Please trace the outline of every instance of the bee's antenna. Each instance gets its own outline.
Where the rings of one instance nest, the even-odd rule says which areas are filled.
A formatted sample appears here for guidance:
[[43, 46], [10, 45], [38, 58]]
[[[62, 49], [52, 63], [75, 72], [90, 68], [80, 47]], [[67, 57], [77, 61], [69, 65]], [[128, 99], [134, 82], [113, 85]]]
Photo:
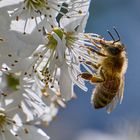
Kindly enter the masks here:
[[107, 30], [108, 34], [110, 35], [114, 42], [116, 42], [115, 39], [109, 30]]
[[113, 28], [116, 33], [118, 37], [118, 40], [114, 41], [116, 42], [120, 41], [120, 36], [116, 28], [114, 26]]

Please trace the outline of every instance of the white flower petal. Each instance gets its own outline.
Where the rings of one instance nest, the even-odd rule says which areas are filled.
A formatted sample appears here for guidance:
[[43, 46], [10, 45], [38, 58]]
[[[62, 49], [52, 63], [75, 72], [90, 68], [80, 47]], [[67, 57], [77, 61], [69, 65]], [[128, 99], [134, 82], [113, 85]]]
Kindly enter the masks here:
[[[1, 24], [0, 29], [1, 32], [1, 30], [6, 32], [9, 28], [10, 30], [10, 18], [8, 14], [5, 10], [6, 9], [0, 9], [0, 14], [1, 12], [0, 17]], [[1, 34], [2, 34], [0, 31], [0, 36], [1, 38]]]
[[23, 0], [15, 0], [17, 1], [13, 0], [1, 0], [0, 4], [0, 8], [1, 7], [9, 6], [17, 4]]
[[85, 28], [87, 22], [88, 16], [90, 14], [87, 13], [86, 15], [82, 16], [70, 21], [70, 20], [66, 18], [62, 18], [60, 22], [60, 26], [63, 28], [65, 28], [65, 31], [72, 32], [83, 32]]
[[5, 132], [0, 132], [0, 140], [10, 140], [8, 139], [13, 140], [19, 140], [18, 137], [11, 133], [9, 129], [7, 128], [6, 127]]
[[69, 74], [68, 68], [67, 64], [64, 63], [61, 68], [60, 79], [59, 78], [60, 91], [62, 98], [63, 98], [67, 101], [71, 99], [73, 94], [73, 83]]
[[42, 130], [39, 128], [37, 128], [31, 125], [24, 125], [24, 126], [20, 128], [17, 132], [17, 133], [21, 139], [22, 140], [34, 140], [32, 139], [39, 140], [49, 140], [49, 136]]

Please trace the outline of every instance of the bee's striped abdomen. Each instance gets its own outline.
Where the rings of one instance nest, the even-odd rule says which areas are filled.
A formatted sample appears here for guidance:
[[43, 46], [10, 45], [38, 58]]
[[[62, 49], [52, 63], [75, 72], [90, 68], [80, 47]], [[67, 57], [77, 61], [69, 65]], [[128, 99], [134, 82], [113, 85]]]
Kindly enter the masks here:
[[[110, 93], [110, 92], [106, 90], [106, 91], [102, 88], [98, 87], [97, 86], [93, 92], [95, 93], [92, 94], [92, 98], [91, 99], [93, 103], [95, 108], [97, 109], [102, 108], [109, 104], [115, 96], [117, 94], [115, 93]], [[98, 88], [100, 89], [97, 89]]]
[[102, 108], [108, 105], [113, 99], [116, 95], [118, 91], [120, 83], [120, 80], [118, 78], [114, 78], [116, 79], [113, 79], [113, 81], [109, 79], [105, 82], [99, 85], [97, 85], [93, 92], [91, 99], [91, 102], [95, 105], [93, 106], [97, 109]]

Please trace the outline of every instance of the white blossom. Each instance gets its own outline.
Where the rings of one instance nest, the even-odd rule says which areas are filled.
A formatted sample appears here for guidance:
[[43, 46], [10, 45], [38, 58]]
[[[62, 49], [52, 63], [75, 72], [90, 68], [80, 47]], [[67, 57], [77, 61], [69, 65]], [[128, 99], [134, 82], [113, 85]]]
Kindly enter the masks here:
[[35, 26], [38, 32], [42, 31], [42, 27], [44, 27], [49, 31], [53, 28], [59, 25], [59, 21], [62, 17], [69, 18], [77, 18], [77, 17], [85, 15], [87, 13], [87, 9], [89, 5], [90, 0], [74, 0], [76, 1], [68, 0], [35, 0], [37, 1], [31, 0], [17, 0], [16, 2], [13, 0], [8, 0], [6, 1], [2, 0], [0, 3], [1, 7], [6, 7], [8, 12], [10, 15], [12, 20], [11, 25], [11, 29], [14, 30], [22, 32], [23, 34], [30, 33], [34, 30]]
[[[37, 91], [33, 90], [32, 86], [33, 84], [33, 80], [24, 81], [23, 80], [21, 85], [19, 79], [20, 75], [13, 75], [15, 74], [6, 75], [2, 74], [1, 76], [1, 80], [4, 81], [5, 81], [5, 86], [1, 86], [2, 91], [5, 93], [6, 100], [10, 101], [10, 103], [16, 101], [14, 104], [10, 104], [10, 107], [19, 106], [21, 107], [23, 112], [22, 114], [20, 113], [19, 115], [23, 122], [24, 121], [31, 121], [37, 124], [44, 122], [47, 124], [49, 124], [57, 114], [58, 110], [58, 106], [54, 103], [53, 102], [47, 105], [44, 103], [39, 94]], [[14, 113], [17, 113], [13, 111], [12, 113], [16, 114]], [[23, 113], [25, 114], [23, 117]], [[12, 81], [13, 83], [13, 84], [11, 83]], [[8, 89], [6, 88], [7, 86], [8, 88]]]
[[[43, 101], [44, 99], [44, 95], [47, 97], [45, 98], [47, 102], [52, 102], [53, 97], [58, 100], [59, 98], [66, 101], [76, 96], [73, 90], [74, 83], [84, 90], [87, 90], [82, 79], [80, 80], [79, 81], [77, 76], [81, 73], [80, 64], [81, 64], [86, 67], [82, 61], [85, 60], [92, 61], [92, 59], [88, 53], [87, 48], [83, 47], [87, 42], [86, 42], [86, 38], [84, 35], [84, 33], [72, 30], [67, 31], [67, 30], [76, 27], [73, 25], [74, 21], [69, 24], [70, 28], [62, 29], [57, 27], [52, 30], [52, 32], [48, 32], [46, 35], [46, 41], [47, 43], [45, 45], [41, 46], [34, 52], [33, 57], [37, 58], [32, 65], [26, 72], [26, 75], [23, 75], [23, 77], [28, 77], [32, 78], [32, 76], [40, 89], [40, 92], [43, 93]], [[79, 19], [80, 20], [78, 21], [82, 23], [82, 27], [84, 25], [83, 21], [85, 21], [85, 23], [88, 15], [86, 15], [83, 20]], [[79, 26], [77, 29], [81, 27], [79, 22]]]
[[[20, 33], [15, 31], [11, 31], [10, 28], [10, 18], [8, 14], [4, 9], [0, 9], [1, 14], [0, 15], [1, 26], [0, 27], [0, 62], [1, 68], [5, 69], [6, 70], [11, 70], [12, 67], [12, 70], [15, 66], [19, 66], [16, 64], [20, 64], [20, 61], [24, 62], [22, 63], [22, 67], [27, 64], [27, 62], [29, 63], [31, 59], [28, 59], [28, 58], [36, 48], [39, 44], [37, 42], [35, 43], [25, 42], [25, 41], [27, 38], [30, 39], [30, 36], [28, 35], [24, 36], [24, 38], [23, 40], [22, 37], [23, 35]], [[25, 59], [23, 59], [24, 57]], [[24, 60], [26, 59], [26, 61]]]
[[[78, 76], [81, 72], [81, 66], [90, 71], [90, 69], [86, 66], [85, 62], [90, 61], [95, 61], [95, 58], [89, 54], [89, 46], [93, 45], [88, 34], [84, 33], [85, 28], [89, 14], [88, 11], [90, 0], [15, 0], [0, 0], [0, 23], [1, 21], [0, 32], [0, 79], [3, 83], [0, 87], [1, 90], [0, 95], [0, 139], [3, 140], [29, 140], [33, 139], [48, 140], [49, 138], [45, 132], [39, 128], [35, 127], [35, 125], [43, 125], [47, 126], [57, 115], [59, 106], [66, 108], [66, 101], [76, 97], [74, 90], [74, 85], [78, 86], [85, 91], [87, 90], [83, 79], [78, 78]], [[13, 87], [8, 78], [13, 78], [12, 81], [15, 87]]]
[[[38, 93], [44, 93], [40, 97], [47, 103], [55, 102], [63, 107], [65, 107], [64, 101], [70, 100], [71, 98], [75, 97], [74, 88], [73, 88], [75, 83], [84, 90], [87, 90], [84, 84], [83, 80], [77, 80], [77, 75], [81, 72], [80, 67], [81, 57], [86, 59], [90, 59], [86, 50], [81, 47], [84, 43], [85, 36], [81, 34], [84, 30], [88, 17], [88, 13], [89, 1], [85, 0], [79, 1], [81, 0], [76, 0], [75, 2], [71, 1], [67, 1], [68, 4], [66, 8], [61, 0], [62, 7], [60, 8], [65, 8], [69, 11], [63, 15], [60, 19], [59, 23], [60, 23], [61, 28], [55, 27], [48, 33], [48, 29], [43, 26], [43, 34], [46, 36], [44, 40], [45, 45], [40, 45], [30, 56], [23, 59], [22, 55], [12, 53], [8, 54], [8, 60], [7, 58], [4, 60], [5, 56], [1, 56], [6, 63], [2, 65], [5, 70], [9, 72], [21, 72], [20, 84], [24, 82], [21, 81], [33, 80], [36, 84], [40, 90]], [[28, 48], [26, 50], [24, 46], [22, 50], [17, 47], [15, 48], [20, 50], [13, 52], [24, 52], [23, 54], [27, 56], [26, 51], [27, 50], [27, 53], [30, 52]], [[30, 35], [35, 35], [34, 31], [39, 28], [37, 26]], [[24, 6], [25, 8], [25, 3], [29, 5], [29, 1], [25, 1]], [[22, 2], [16, 5], [24, 4]], [[67, 17], [67, 21], [65, 23], [64, 21]], [[36, 4], [32, 1], [31, 2], [32, 4]], [[72, 16], [77, 14], [78, 12], [77, 16]], [[21, 37], [17, 36], [22, 39], [22, 35]], [[35, 45], [35, 49], [36, 47], [38, 45]], [[31, 48], [33, 52], [32, 47], [28, 47]], [[10, 51], [7, 49], [8, 53]], [[66, 16], [69, 14], [69, 17]], [[10, 31], [13, 32], [18, 32], [14, 31]], [[61, 12], [58, 14], [62, 14]], [[41, 1], [36, 1], [39, 2]]]
[[22, 104], [18, 104], [14, 101], [18, 98], [10, 98], [8, 97], [9, 95], [5, 93], [1, 93], [0, 96], [0, 139], [3, 140], [9, 140], [7, 139], [16, 140], [20, 140], [24, 139], [29, 140], [34, 136], [35, 136], [43, 140], [46, 140], [50, 138], [40, 129], [35, 127], [34, 124], [30, 124], [29, 126], [27, 121], [26, 123], [26, 113], [23, 111], [24, 109]]
[[[0, 55], [1, 59], [0, 63], [5, 70], [8, 70], [12, 72], [21, 69], [19, 68], [24, 66], [23, 65], [27, 66], [27, 62], [32, 63], [32, 59], [28, 58], [32, 53], [40, 44], [44, 43], [42, 39], [42, 34], [44, 33], [40, 32], [39, 34], [36, 34], [38, 27], [38, 23], [35, 27], [30, 34], [23, 35], [23, 34], [18, 31], [18, 25], [15, 25], [15, 31], [13, 28], [13, 16], [14, 18], [12, 11], [15, 13], [20, 10], [21, 14], [20, 15], [22, 19], [28, 21], [28, 19], [31, 19], [31, 13], [35, 14], [35, 18], [39, 17], [41, 16], [36, 13], [36, 9], [41, 10], [46, 6], [45, 1], [39, 1], [39, 0], [35, 2], [31, 0], [32, 1], [25, 1], [19, 0], [15, 2], [16, 1], [6, 1], [2, 0], [0, 4], [2, 8], [0, 8], [1, 13], [0, 18], [2, 22], [0, 30]], [[47, 7], [51, 7], [50, 10], [53, 11], [52, 13], [55, 13], [53, 19], [55, 19], [56, 13], [61, 16], [59, 18], [61, 26], [63, 26], [62, 23], [65, 19], [66, 17], [67, 21], [66, 23], [68, 23], [74, 20], [78, 22], [82, 19], [83, 15], [87, 14], [88, 9], [89, 5], [89, 1], [88, 0], [84, 0], [80, 1], [81, 0], [76, 0], [75, 2], [71, 1], [65, 1], [61, 0], [61, 1], [54, 2], [52, 1], [48, 1], [47, 5], [51, 5]], [[41, 27], [42, 30], [45, 27], [46, 30], [51, 30], [53, 29], [48, 29], [49, 26], [44, 23]], [[25, 9], [23, 8], [19, 8], [21, 4], [22, 7], [28, 7], [28, 8], [24, 10], [27, 12], [23, 12], [23, 16], [21, 11]], [[61, 12], [60, 8], [64, 9], [68, 11], [65, 13]], [[56, 22], [52, 28], [58, 26]], [[80, 9], [82, 8], [83, 12], [79, 12], [79, 8]], [[79, 21], [75, 20], [74, 16], [77, 13], [76, 19]], [[19, 25], [20, 30], [22, 25], [20, 22]], [[28, 28], [31, 29], [32, 25], [31, 23]], [[28, 16], [26, 18], [26, 13], [27, 13], [29, 12]], [[65, 29], [69, 27], [69, 24], [68, 26], [64, 25], [66, 27]], [[83, 30], [85, 26], [85, 24], [83, 27], [81, 26]], [[55, 9], [56, 6], [59, 9]], [[48, 12], [48, 14], [51, 14], [51, 12]], [[69, 14], [69, 17], [65, 16]], [[64, 7], [64, 3], [66, 4]], [[30, 6], [30, 10], [28, 9]], [[76, 13], [73, 15], [72, 13]], [[52, 20], [48, 20], [46, 21], [50, 21]], [[39, 24], [43, 24], [41, 23], [43, 22], [39, 23]], [[87, 22], [82, 22], [85, 23]], [[24, 60], [22, 59], [25, 58]]]
[[[49, 107], [53, 104], [57, 107], [57, 106], [66, 107], [65, 102], [75, 97], [74, 88], [74, 84], [78, 85], [83, 90], [88, 91], [82, 79], [78, 79], [78, 76], [81, 72], [81, 65], [88, 70], [89, 70], [85, 64], [86, 60], [93, 61], [92, 57], [89, 54], [87, 45], [91, 44], [88, 39], [83, 32], [88, 18], [88, 13], [89, 1], [80, 1], [78, 0], [74, 2], [69, 0], [67, 7], [68, 12], [63, 15], [60, 19], [59, 23], [60, 27], [55, 27], [48, 31], [48, 29], [43, 26], [43, 35], [45, 36], [44, 40], [45, 44], [40, 46], [39, 43], [32, 43], [27, 39], [28, 34], [24, 36], [19, 34], [17, 31], [9, 30], [5, 37], [2, 36], [1, 43], [1, 49], [4, 53], [1, 54], [1, 63], [3, 71], [13, 73], [20, 73], [20, 90], [17, 90], [18, 94], [23, 93], [20, 95], [23, 99], [18, 98], [20, 103], [21, 99], [25, 101], [25, 95], [27, 99], [28, 98], [36, 96], [41, 102], [43, 102], [44, 106]], [[25, 7], [26, 12], [30, 12], [26, 8], [35, 4], [34, 1], [24, 1], [25, 3], [22, 2], [18, 4], [17, 3], [18, 7], [21, 3], [24, 8]], [[4, 19], [9, 21], [8, 27], [9, 29], [10, 20], [8, 19], [13, 16], [11, 12], [8, 11], [10, 15], [6, 14], [8, 18]], [[36, 30], [38, 30], [38, 23], [37, 26], [29, 35], [29, 39], [33, 35]], [[36, 108], [31, 108], [25, 105], [29, 112], [33, 111], [34, 112]], [[25, 47], [18, 42], [24, 41], [25, 39]], [[7, 42], [6, 46], [3, 38], [7, 38], [8, 44]], [[30, 9], [39, 8], [41, 11], [40, 7], [36, 6], [37, 7], [30, 7]], [[40, 6], [44, 6], [44, 1], [42, 1]], [[26, 21], [27, 20], [32, 17], [26, 17]], [[32, 85], [28, 85], [26, 84], [31, 82]], [[77, 14], [74, 12], [78, 12], [77, 16], [72, 16]], [[38, 14], [33, 17], [38, 18]], [[30, 113], [30, 117], [35, 114]], [[38, 106], [35, 107], [39, 107], [38, 103], [34, 103]], [[14, 39], [12, 39], [11, 34], [13, 35]], [[36, 47], [30, 47], [30, 42], [31, 45]], [[24, 47], [20, 49], [18, 46]], [[45, 112], [42, 116], [46, 116]], [[6, 55], [2, 55], [6, 52], [7, 51]], [[62, 6], [61, 8], [67, 8], [63, 6]], [[18, 41], [16, 43], [12, 40]], [[8, 46], [15, 46], [12, 48]], [[16, 36], [19, 39], [15, 39]], [[72, 7], [73, 11], [70, 10]], [[8, 48], [3, 47], [4, 45]], [[19, 10], [16, 10], [15, 13]], [[65, 3], [61, 3], [62, 5]], [[61, 12], [58, 14], [62, 14]], [[15, 45], [11, 43], [15, 43]], [[26, 85], [24, 85], [25, 81]], [[31, 12], [37, 12], [36, 11]], [[2, 33], [5, 34], [5, 32]]]

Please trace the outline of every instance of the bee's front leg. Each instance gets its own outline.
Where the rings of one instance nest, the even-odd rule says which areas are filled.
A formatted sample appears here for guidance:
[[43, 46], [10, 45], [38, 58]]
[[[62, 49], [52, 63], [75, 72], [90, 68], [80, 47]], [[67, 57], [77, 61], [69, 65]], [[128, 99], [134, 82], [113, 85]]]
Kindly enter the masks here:
[[87, 47], [89, 51], [95, 53], [100, 56], [104, 57], [108, 56], [102, 53], [103, 52], [98, 51], [93, 48], [89, 47]]
[[94, 70], [98, 70], [101, 65], [102, 64], [97, 63], [99, 64], [92, 63], [91, 61], [79, 61], [82, 62], [87, 65]]
[[92, 68], [97, 70], [97, 68], [98, 70], [101, 65], [99, 64], [95, 64], [90, 61], [85, 61], [85, 65], [86, 64]]

